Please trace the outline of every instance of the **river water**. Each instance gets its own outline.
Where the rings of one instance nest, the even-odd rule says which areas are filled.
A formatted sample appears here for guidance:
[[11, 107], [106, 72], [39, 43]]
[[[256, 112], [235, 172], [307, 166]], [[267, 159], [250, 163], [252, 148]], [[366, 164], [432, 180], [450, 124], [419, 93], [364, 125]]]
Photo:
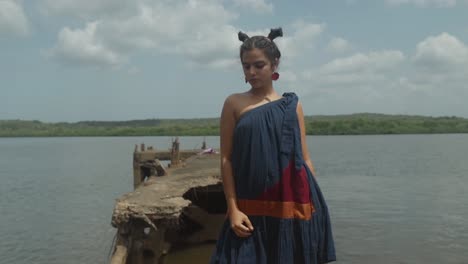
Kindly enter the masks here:
[[[318, 180], [330, 209], [337, 252], [338, 263], [468, 263], [468, 156], [468, 134], [446, 134], [442, 135], [314, 136], [307, 136], [309, 150], [317, 171]], [[23, 264], [106, 263], [115, 231], [110, 222], [115, 199], [124, 193], [132, 190], [132, 154], [135, 144], [145, 143], [162, 149], [170, 146], [171, 137], [77, 137], [73, 138], [0, 138], [0, 263], [12, 263]], [[213, 245], [204, 245], [172, 255], [169, 263], [206, 263]], [[180, 137], [181, 148], [196, 148], [201, 147], [202, 137]], [[209, 146], [219, 147], [219, 137], [206, 137]]]

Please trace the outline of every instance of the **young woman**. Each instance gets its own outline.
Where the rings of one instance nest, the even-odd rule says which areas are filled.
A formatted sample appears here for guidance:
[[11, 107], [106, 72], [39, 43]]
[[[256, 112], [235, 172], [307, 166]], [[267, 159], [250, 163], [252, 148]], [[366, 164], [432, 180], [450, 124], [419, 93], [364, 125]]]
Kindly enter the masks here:
[[305, 263], [318, 264], [336, 260], [333, 239], [327, 206], [315, 179], [315, 172], [307, 150], [303, 112], [297, 97], [294, 93], [286, 93], [280, 96], [273, 87], [273, 81], [279, 78], [277, 71], [281, 54], [273, 40], [282, 34], [282, 29], [272, 29], [268, 37], [260, 36], [250, 37], [239, 31], [239, 40], [243, 42], [240, 48], [240, 57], [246, 82], [252, 86], [248, 91], [231, 95], [225, 100], [220, 120], [221, 170], [228, 211], [226, 220], [221, 231], [211, 263], [262, 263], [266, 264], [283, 263]]

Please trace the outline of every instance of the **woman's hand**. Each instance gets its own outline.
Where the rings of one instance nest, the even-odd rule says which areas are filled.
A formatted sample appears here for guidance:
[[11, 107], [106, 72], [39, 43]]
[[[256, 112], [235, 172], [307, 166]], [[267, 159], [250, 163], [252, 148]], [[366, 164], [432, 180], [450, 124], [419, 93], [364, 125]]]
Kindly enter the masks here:
[[253, 230], [253, 227], [247, 215], [246, 215], [242, 212], [239, 210], [234, 210], [229, 213], [229, 218], [231, 226], [231, 228], [237, 236], [242, 237], [247, 237], [251, 235]]

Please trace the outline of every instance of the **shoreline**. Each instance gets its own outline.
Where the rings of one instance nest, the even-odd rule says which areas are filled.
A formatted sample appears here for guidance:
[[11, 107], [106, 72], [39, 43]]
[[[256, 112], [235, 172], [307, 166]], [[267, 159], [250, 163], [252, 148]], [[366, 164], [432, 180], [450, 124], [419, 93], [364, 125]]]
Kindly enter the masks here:
[[[81, 135], [77, 136], [69, 135], [62, 135], [40, 136], [31, 136], [27, 135], [23, 136], [0, 136], [0, 140], [2, 138], [113, 138], [122, 137], [126, 138], [135, 137], [219, 137], [219, 135], [185, 135], [182, 134], [178, 135]], [[463, 135], [468, 134], [468, 132], [444, 132], [440, 133], [392, 133], [370, 134], [306, 134], [306, 136], [381, 136], [383, 135], [388, 136], [393, 135], [391, 136], [408, 135]]]
[[[46, 123], [38, 121], [16, 120], [0, 120], [0, 137], [75, 137], [152, 136], [219, 136], [219, 118], [199, 118], [197, 119], [156, 119], [121, 121], [82, 121], [74, 123]], [[461, 134], [468, 133], [468, 119], [454, 116], [436, 117], [371, 114], [353, 114], [351, 115], [321, 116], [305, 116], [305, 127], [307, 135], [377, 135], [400, 134]]]

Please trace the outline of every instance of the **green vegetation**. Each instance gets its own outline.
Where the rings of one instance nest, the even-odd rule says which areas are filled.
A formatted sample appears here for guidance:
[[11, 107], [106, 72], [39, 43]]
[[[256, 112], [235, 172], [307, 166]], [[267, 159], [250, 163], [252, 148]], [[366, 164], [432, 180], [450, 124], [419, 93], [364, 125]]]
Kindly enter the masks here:
[[[200, 119], [157, 119], [122, 121], [85, 121], [73, 123], [45, 123], [38, 121], [8, 120], [0, 120], [0, 137], [43, 137], [62, 136], [66, 137], [83, 136], [186, 136], [219, 135], [219, 118], [202, 118]], [[372, 114], [361, 114], [326, 116], [306, 116], [305, 119], [307, 135], [352, 135], [375, 134], [417, 134], [440, 133], [468, 133], [468, 119], [457, 117], [437, 117]]]
[[354, 135], [377, 134], [422, 134], [445, 133], [468, 133], [468, 119], [453, 116], [449, 117], [435, 117], [419, 116], [397, 115], [371, 114], [354, 114], [350, 115], [324, 116], [309, 116], [305, 118], [307, 134], [320, 135]]

